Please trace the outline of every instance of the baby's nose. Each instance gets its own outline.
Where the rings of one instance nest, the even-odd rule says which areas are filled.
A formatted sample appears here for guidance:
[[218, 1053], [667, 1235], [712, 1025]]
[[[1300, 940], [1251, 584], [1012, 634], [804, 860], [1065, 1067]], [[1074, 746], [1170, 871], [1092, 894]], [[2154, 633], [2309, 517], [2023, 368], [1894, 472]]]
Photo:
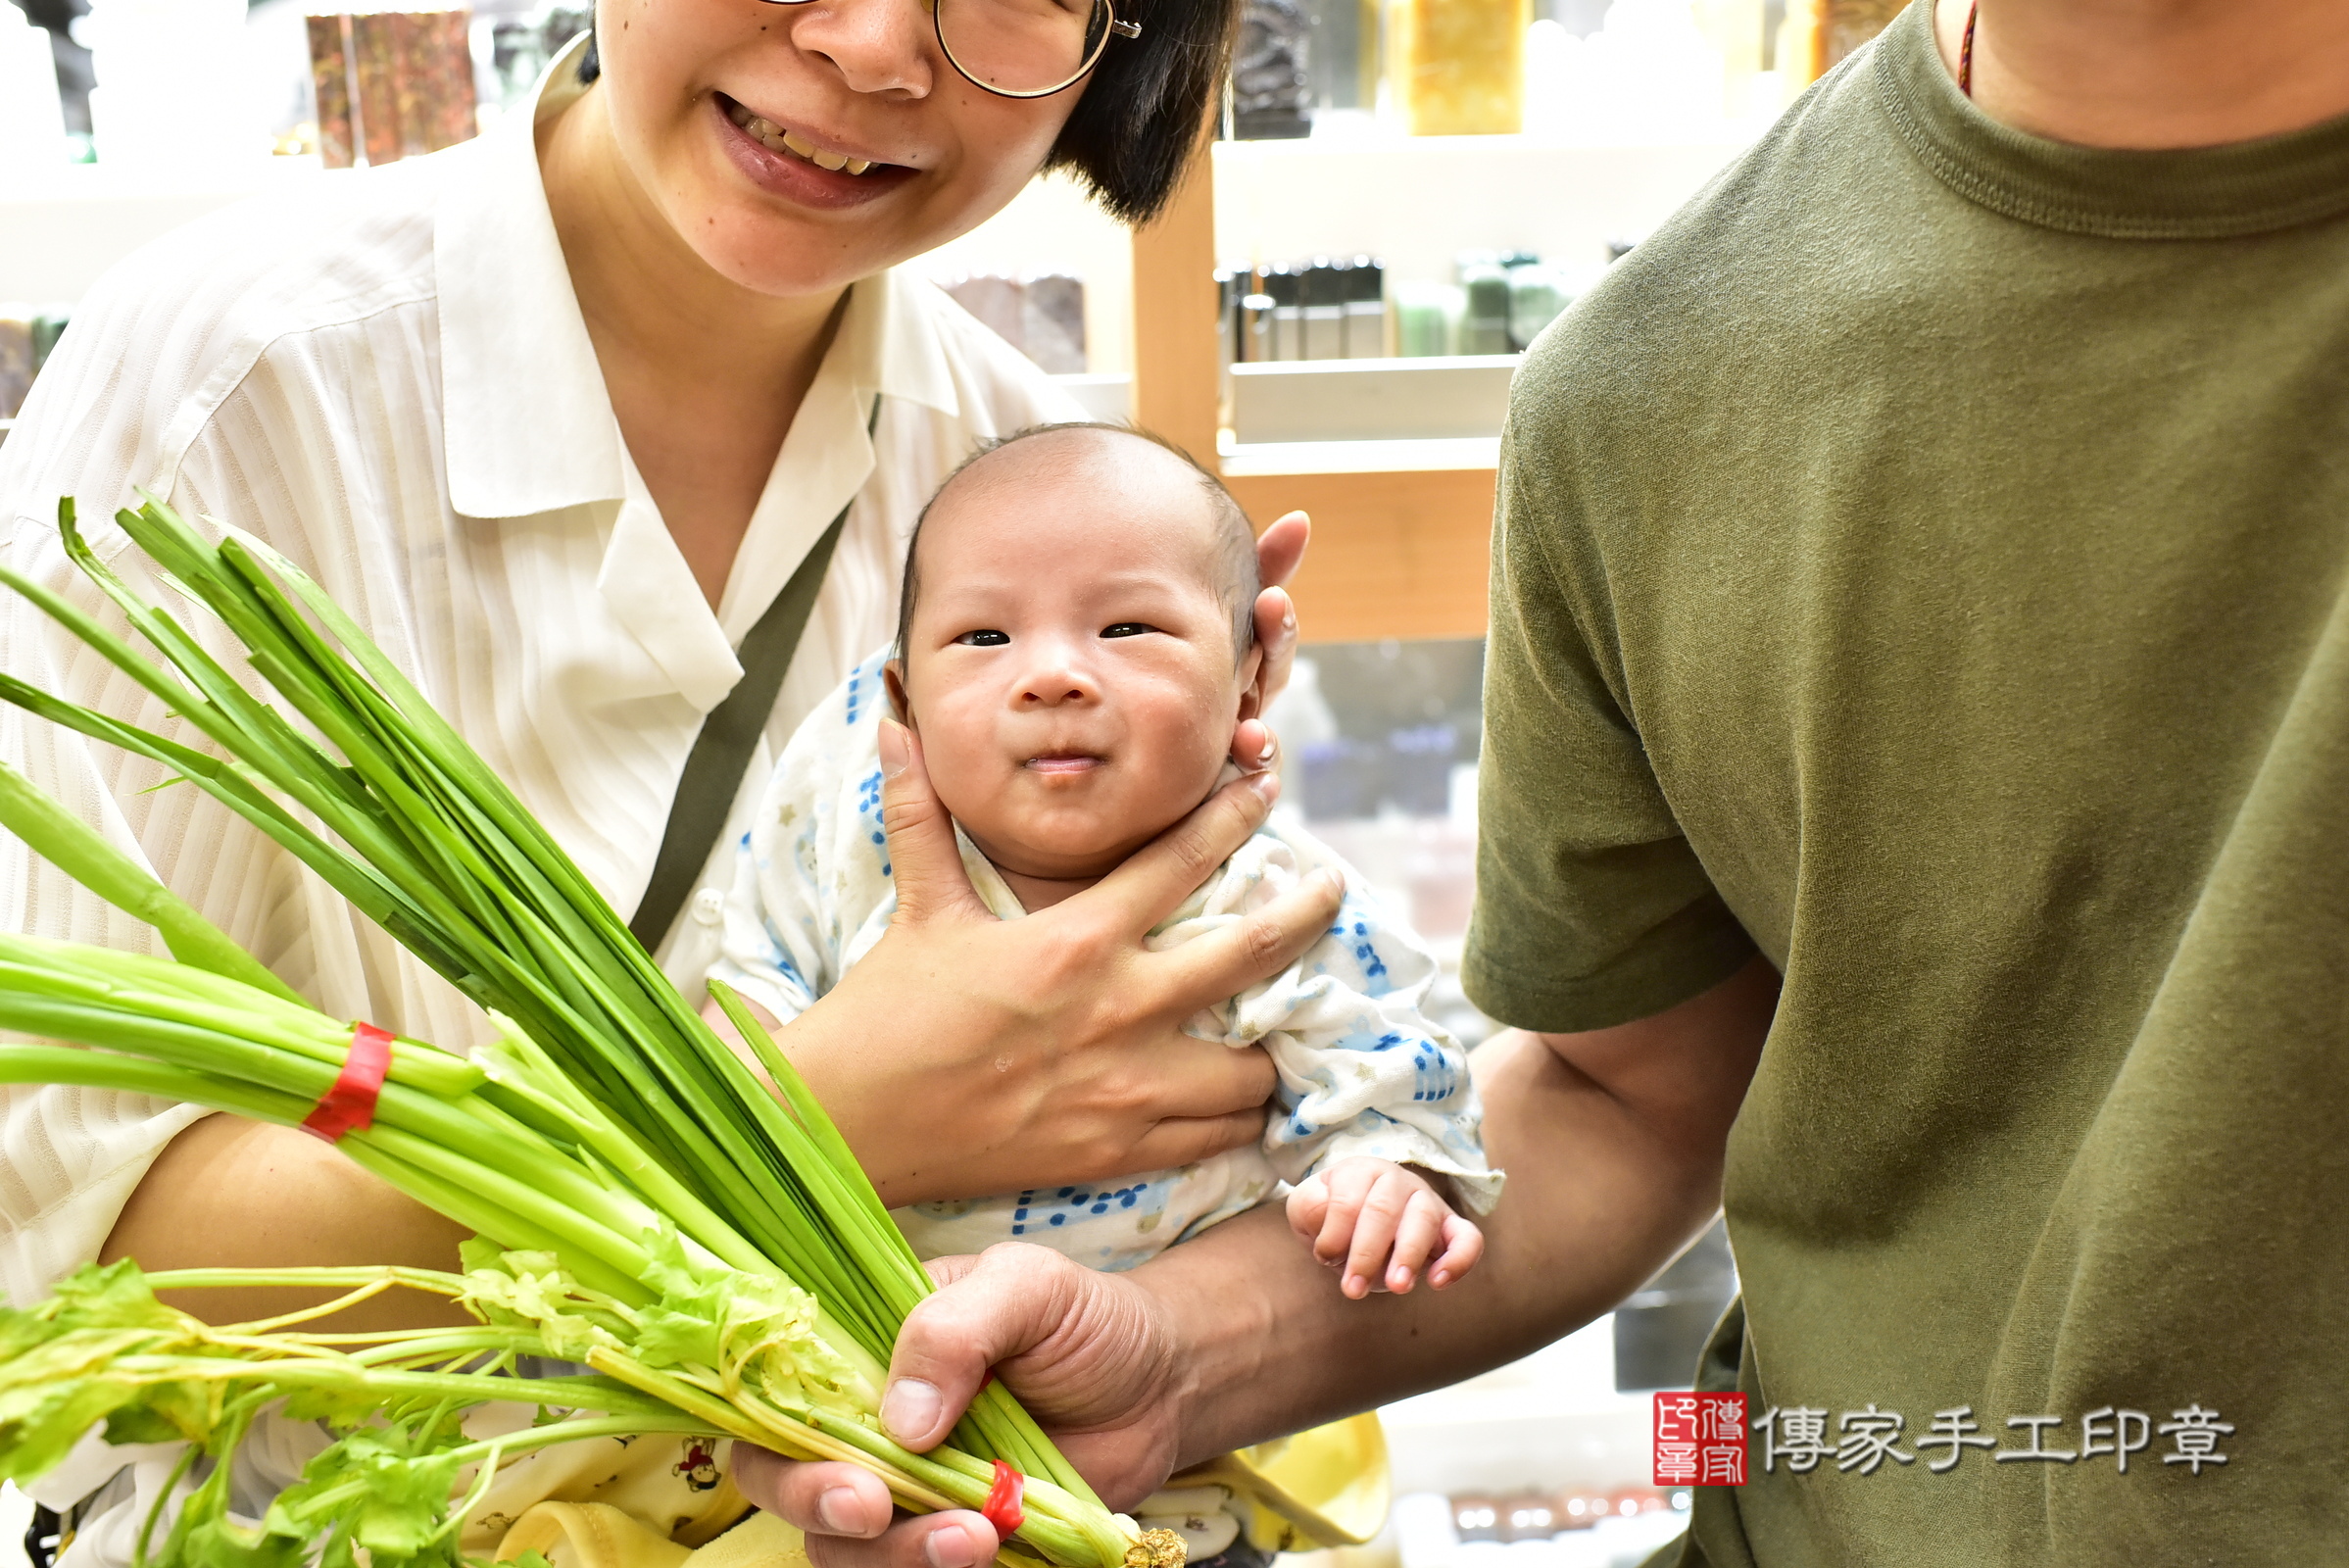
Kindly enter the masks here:
[[1040, 656], [1021, 688], [1020, 704], [1025, 707], [1054, 708], [1091, 701], [1098, 697], [1098, 689], [1079, 652], [1064, 648], [1049, 651], [1038, 649]]

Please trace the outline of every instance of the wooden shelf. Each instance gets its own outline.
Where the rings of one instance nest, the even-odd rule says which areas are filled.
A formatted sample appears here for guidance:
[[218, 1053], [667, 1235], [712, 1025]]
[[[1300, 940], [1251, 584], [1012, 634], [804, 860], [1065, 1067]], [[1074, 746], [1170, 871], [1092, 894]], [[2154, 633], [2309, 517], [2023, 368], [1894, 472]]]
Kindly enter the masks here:
[[1259, 527], [1292, 510], [1304, 510], [1314, 518], [1313, 544], [1293, 587], [1304, 639], [1316, 643], [1483, 636], [1488, 626], [1487, 585], [1495, 470], [1489, 466], [1479, 468], [1227, 475], [1226, 483]]
[[1219, 365], [1212, 159], [1199, 157], [1162, 218], [1133, 235], [1135, 319], [1133, 404], [1136, 421], [1182, 444], [1199, 461], [1219, 472], [1259, 529], [1294, 509], [1313, 517], [1314, 540], [1293, 590], [1307, 642], [1481, 637], [1487, 626], [1486, 582], [1494, 483], [1493, 442], [1339, 443], [1235, 452], [1228, 466], [1218, 450]]

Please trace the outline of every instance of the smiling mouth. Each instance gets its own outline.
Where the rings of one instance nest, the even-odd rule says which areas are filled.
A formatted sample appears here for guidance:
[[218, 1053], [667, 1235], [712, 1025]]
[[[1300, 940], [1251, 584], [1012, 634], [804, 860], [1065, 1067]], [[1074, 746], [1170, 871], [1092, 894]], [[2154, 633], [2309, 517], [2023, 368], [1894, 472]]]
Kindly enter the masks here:
[[822, 170], [861, 176], [871, 170], [894, 170], [897, 166], [851, 157], [821, 149], [798, 131], [786, 129], [731, 99], [722, 99], [727, 117], [748, 135], [772, 151], [807, 162]]

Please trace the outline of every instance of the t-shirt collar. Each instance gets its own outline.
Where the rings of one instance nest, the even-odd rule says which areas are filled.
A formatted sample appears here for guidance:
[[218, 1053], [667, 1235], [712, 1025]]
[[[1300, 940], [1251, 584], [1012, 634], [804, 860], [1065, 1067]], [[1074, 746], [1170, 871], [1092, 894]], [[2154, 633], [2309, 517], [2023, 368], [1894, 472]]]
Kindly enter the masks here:
[[[584, 36], [552, 63], [527, 114], [510, 114], [478, 140], [440, 156], [453, 162], [433, 236], [440, 318], [445, 458], [453, 511], [465, 517], [517, 517], [622, 499], [628, 487], [619, 431], [557, 236], [537, 158], [535, 127], [581, 96], [575, 67]], [[937, 332], [927, 328], [914, 288], [890, 271], [856, 283], [818, 379], [851, 390], [862, 406], [876, 393], [955, 415], [960, 401]]]
[[2081, 147], [2031, 135], [1993, 121], [1957, 89], [1934, 45], [1932, 0], [1915, 0], [1878, 38], [1867, 63], [1885, 110], [1905, 143], [1942, 182], [1983, 207], [2043, 227], [2115, 238], [2200, 240], [2267, 232], [2331, 218], [2349, 210], [2349, 116], [2279, 136], [2216, 147], [2151, 151]]

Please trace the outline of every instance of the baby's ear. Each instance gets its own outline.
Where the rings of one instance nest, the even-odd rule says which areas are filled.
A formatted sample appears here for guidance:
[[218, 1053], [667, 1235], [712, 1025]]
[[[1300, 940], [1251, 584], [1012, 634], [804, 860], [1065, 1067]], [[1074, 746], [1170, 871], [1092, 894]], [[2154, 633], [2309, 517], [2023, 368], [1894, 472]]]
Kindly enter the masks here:
[[909, 704], [905, 685], [904, 661], [893, 658], [885, 663], [883, 672], [885, 685], [894, 718], [901, 723], [912, 728]]
[[1243, 721], [1260, 717], [1265, 703], [1264, 682], [1264, 652], [1261, 646], [1252, 643], [1245, 656], [1239, 673], [1241, 690], [1237, 719]]

